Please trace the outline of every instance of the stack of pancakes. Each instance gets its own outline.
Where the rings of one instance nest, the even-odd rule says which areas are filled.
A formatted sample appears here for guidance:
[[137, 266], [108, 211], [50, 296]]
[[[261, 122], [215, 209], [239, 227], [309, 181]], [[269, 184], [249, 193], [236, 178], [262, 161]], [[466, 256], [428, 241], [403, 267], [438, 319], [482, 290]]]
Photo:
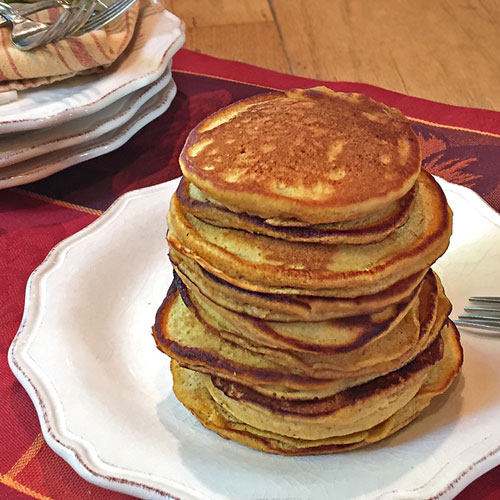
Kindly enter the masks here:
[[174, 280], [159, 311], [153, 331], [158, 347], [171, 357], [175, 396], [208, 428], [223, 436], [263, 451], [292, 455], [329, 453], [352, 449], [380, 440], [412, 421], [435, 396], [445, 391], [463, 363], [458, 331], [448, 317], [451, 307], [439, 279], [429, 266], [447, 249], [451, 232], [451, 211], [437, 182], [421, 169], [421, 156], [417, 139], [402, 113], [361, 95], [336, 93], [324, 88], [266, 94], [240, 101], [203, 120], [190, 134], [179, 159], [184, 176], [172, 200], [168, 216], [170, 257], [175, 271]]

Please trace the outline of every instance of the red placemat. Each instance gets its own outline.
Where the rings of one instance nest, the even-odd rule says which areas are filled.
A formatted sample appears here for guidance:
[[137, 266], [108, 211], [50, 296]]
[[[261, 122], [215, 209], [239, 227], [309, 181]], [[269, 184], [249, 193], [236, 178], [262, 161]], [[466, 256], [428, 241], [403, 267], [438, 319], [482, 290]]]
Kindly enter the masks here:
[[[267, 90], [326, 85], [335, 90], [361, 92], [400, 109], [411, 119], [422, 146], [424, 167], [449, 181], [471, 187], [494, 208], [500, 212], [500, 113], [445, 105], [406, 96], [368, 85], [342, 82], [321, 82], [281, 74], [238, 63], [218, 59], [181, 49], [174, 59], [174, 78], [178, 87], [177, 96], [168, 111], [143, 129], [117, 151], [75, 166], [42, 181], [0, 192], [0, 317], [3, 327], [0, 333], [0, 423], [0, 499], [25, 499], [29, 497], [40, 499], [124, 499], [128, 496], [99, 488], [83, 480], [60, 458], [52, 452], [43, 439], [35, 410], [27, 394], [11, 373], [7, 364], [7, 351], [21, 321], [26, 281], [56, 243], [84, 227], [96, 218], [120, 195], [130, 190], [163, 182], [179, 175], [177, 157], [189, 130], [203, 118], [217, 109], [232, 102]], [[496, 467], [474, 482], [455, 498], [461, 500], [487, 500], [500, 499], [500, 467]]]

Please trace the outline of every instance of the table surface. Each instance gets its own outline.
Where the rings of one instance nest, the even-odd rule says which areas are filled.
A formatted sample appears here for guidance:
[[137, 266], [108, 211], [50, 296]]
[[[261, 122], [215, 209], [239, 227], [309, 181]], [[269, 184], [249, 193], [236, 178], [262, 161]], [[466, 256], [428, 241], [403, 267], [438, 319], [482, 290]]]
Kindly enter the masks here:
[[500, 0], [377, 0], [162, 0], [166, 7], [186, 22], [186, 48], [219, 57], [244, 62], [290, 74], [324, 80], [368, 83], [409, 95], [461, 106], [500, 110]]

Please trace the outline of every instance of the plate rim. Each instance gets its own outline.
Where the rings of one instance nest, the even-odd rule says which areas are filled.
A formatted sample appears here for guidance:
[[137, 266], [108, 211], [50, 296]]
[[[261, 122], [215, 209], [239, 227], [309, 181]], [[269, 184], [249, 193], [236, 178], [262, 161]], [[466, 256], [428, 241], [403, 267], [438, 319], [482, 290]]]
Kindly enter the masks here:
[[[61, 171], [72, 166], [113, 151], [117, 149], [134, 136], [137, 132], [166, 111], [170, 106], [177, 93], [177, 87], [172, 77], [165, 87], [161, 88], [155, 93], [134, 113], [129, 117], [127, 121], [107, 132], [99, 137], [41, 155], [7, 167], [0, 168], [0, 190], [37, 181]], [[20, 167], [25, 163], [38, 161], [37, 165], [29, 169], [13, 170]], [[155, 99], [159, 102], [153, 108], [147, 109]], [[56, 156], [55, 160], [49, 161], [45, 160], [51, 156]]]
[[[64, 418], [58, 418], [56, 409], [46, 410], [51, 404], [56, 407], [62, 404], [55, 391], [44, 387], [45, 374], [40, 370], [37, 374], [34, 366], [30, 366], [28, 348], [37, 333], [36, 325], [40, 318], [40, 305], [46, 293], [42, 286], [44, 277], [57, 267], [69, 250], [80, 241], [113, 221], [137, 198], [144, 198], [157, 192], [175, 188], [180, 179], [178, 177], [167, 182], [127, 192], [116, 200], [102, 215], [80, 231], [61, 241], [53, 247], [43, 261], [33, 272], [28, 279], [25, 297], [25, 305], [20, 326], [9, 348], [8, 355], [8, 363], [15, 376], [28, 393], [36, 409], [42, 432], [47, 444], [71, 466], [81, 477], [97, 486], [141, 497], [145, 496], [181, 500], [180, 494], [187, 494], [189, 498], [204, 499], [201, 492], [162, 477], [164, 483], [170, 490], [141, 483], [137, 477], [142, 474], [134, 471], [128, 471], [119, 466], [105, 463], [97, 456], [97, 462], [89, 463], [89, 449], [92, 455], [93, 443], [79, 438], [77, 442], [83, 449], [75, 449], [75, 443], [65, 443], [64, 439], [71, 438], [71, 433], [64, 425]], [[447, 485], [437, 490], [429, 491], [436, 479], [451, 463], [446, 464], [425, 483], [413, 489], [400, 492], [385, 491], [372, 499], [395, 498], [421, 500], [430, 496], [436, 498], [451, 499], [473, 481], [491, 469], [500, 464], [500, 441], [491, 446], [481, 443], [482, 448], [487, 448], [480, 457], [473, 460], [457, 475], [446, 480]], [[436, 178], [443, 189], [454, 193], [473, 205], [481, 215], [500, 228], [500, 215], [476, 193], [467, 187], [448, 182], [441, 178]], [[127, 472], [131, 472], [134, 479], [128, 479], [124, 476]], [[467, 448], [461, 454], [468, 454], [475, 445]], [[157, 479], [148, 475], [149, 479]], [[94, 466], [101, 466], [100, 470]], [[50, 401], [51, 396], [56, 398]]]
[[[24, 145], [14, 150], [8, 149], [7, 157], [15, 161], [3, 165], [1, 161], [8, 161], [4, 158], [0, 159], [0, 173], [4, 169], [35, 158], [40, 156], [88, 142], [108, 133], [127, 123], [148, 101], [167, 86], [172, 78], [172, 61], [170, 61], [165, 71], [155, 80], [149, 84], [133, 92], [127, 94], [99, 111], [50, 127], [26, 131], [27, 134], [33, 133], [50, 134], [49, 138], [38, 138], [36, 147], [30, 146], [30, 141], [21, 134]], [[51, 130], [55, 127], [63, 126], [80, 121], [88, 120], [90, 118], [97, 119], [95, 126], [79, 125], [78, 131], [71, 133], [64, 132], [59, 136], [54, 136]], [[105, 119], [99, 116], [103, 112], [121, 101], [123, 107], [116, 113]]]

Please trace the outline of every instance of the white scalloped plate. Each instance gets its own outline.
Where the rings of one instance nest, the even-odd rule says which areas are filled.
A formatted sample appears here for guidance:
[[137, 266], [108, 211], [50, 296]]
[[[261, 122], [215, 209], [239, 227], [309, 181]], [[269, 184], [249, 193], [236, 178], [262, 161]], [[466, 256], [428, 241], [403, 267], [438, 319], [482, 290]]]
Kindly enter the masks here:
[[185, 28], [181, 20], [169, 12], [158, 7], [151, 7], [147, 15], [143, 15], [139, 18], [134, 37], [124, 53], [106, 72], [85, 76], [79, 76], [44, 86], [19, 92], [18, 100], [0, 106], [0, 134], [24, 131], [48, 127], [97, 112], [121, 98], [157, 80], [165, 71], [169, 62], [185, 41]]
[[171, 64], [169, 64], [166, 71], [153, 83], [125, 96], [98, 112], [54, 126], [15, 134], [0, 136], [0, 173], [2, 167], [12, 166], [26, 160], [32, 159], [48, 153], [91, 141], [125, 124], [131, 117], [135, 115], [144, 104], [167, 86], [172, 77], [171, 70]]
[[[44, 178], [71, 166], [90, 159], [110, 152], [121, 146], [142, 128], [167, 110], [175, 96], [177, 88], [174, 82], [171, 78], [165, 86], [153, 84], [154, 90], [153, 95], [142, 104], [137, 112], [128, 113], [128, 119], [122, 124], [101, 135], [97, 134], [96, 138], [82, 142], [78, 141], [75, 145], [58, 150], [6, 167], [0, 168], [0, 189], [21, 185]], [[144, 91], [149, 94], [147, 87]]]
[[[257, 452], [221, 438], [201, 426], [176, 400], [171, 390], [168, 358], [157, 350], [149, 331], [157, 309], [167, 290], [171, 271], [167, 258], [165, 214], [177, 181], [126, 194], [93, 224], [57, 245], [28, 281], [24, 319], [8, 353], [11, 369], [33, 399], [47, 443], [85, 478], [97, 485], [147, 498], [270, 500], [313, 499], [426, 499], [432, 497], [450, 499], [478, 476], [500, 463], [500, 379], [498, 375], [500, 339], [489, 336], [463, 335], [465, 360], [462, 373], [446, 395], [436, 399], [416, 422], [382, 443], [361, 450], [339, 455], [311, 457], [280, 457]], [[469, 294], [499, 294], [500, 274], [500, 216], [471, 191], [441, 181], [455, 214], [455, 230], [448, 253], [436, 266], [457, 312], [461, 310]]]

